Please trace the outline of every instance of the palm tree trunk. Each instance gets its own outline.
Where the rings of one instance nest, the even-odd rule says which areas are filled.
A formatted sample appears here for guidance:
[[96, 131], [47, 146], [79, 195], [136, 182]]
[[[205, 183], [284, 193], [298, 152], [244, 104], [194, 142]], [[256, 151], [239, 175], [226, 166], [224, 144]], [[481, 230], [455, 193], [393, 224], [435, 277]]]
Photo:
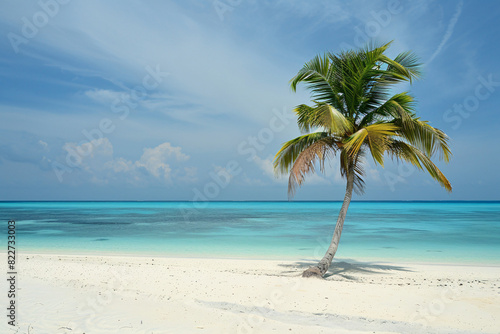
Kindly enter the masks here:
[[345, 219], [347, 212], [352, 196], [354, 181], [354, 172], [352, 166], [349, 170], [347, 180], [346, 192], [342, 206], [340, 210], [339, 214], [332, 239], [328, 249], [326, 253], [320, 262], [315, 266], [310, 268], [303, 272], [302, 277], [310, 277], [312, 276], [321, 278], [325, 275], [331, 264], [338, 247]]

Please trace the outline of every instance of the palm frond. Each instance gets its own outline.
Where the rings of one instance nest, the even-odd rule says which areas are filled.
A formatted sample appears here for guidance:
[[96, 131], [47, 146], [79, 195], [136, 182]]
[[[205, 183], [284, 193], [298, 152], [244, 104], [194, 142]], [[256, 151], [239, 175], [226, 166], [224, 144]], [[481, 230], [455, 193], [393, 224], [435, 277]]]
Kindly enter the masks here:
[[371, 124], [375, 121], [378, 121], [383, 119], [387, 120], [394, 119], [401, 119], [401, 122], [406, 123], [411, 121], [414, 116], [415, 104], [414, 100], [412, 96], [406, 92], [402, 92], [394, 95], [378, 107], [365, 115], [359, 124], [360, 127], [365, 126]]
[[412, 80], [417, 78], [421, 75], [420, 68], [421, 64], [417, 63], [418, 59], [414, 54], [410, 52], [411, 53], [404, 53], [399, 55], [393, 60], [383, 54], [379, 60], [387, 65], [383, 76], [385, 80], [392, 82], [399, 82], [408, 81], [412, 84]]
[[288, 193], [291, 198], [295, 193], [296, 187], [302, 184], [306, 175], [315, 172], [315, 162], [318, 162], [322, 173], [324, 170], [324, 163], [329, 153], [333, 153], [332, 147], [324, 140], [319, 140], [310, 145], [301, 152], [296, 159], [290, 171], [288, 186]]
[[350, 155], [348, 156], [354, 157], [357, 155], [365, 141], [368, 135], [368, 131], [366, 128], [362, 128], [350, 136], [344, 143], [344, 150]]
[[344, 148], [351, 157], [356, 157], [358, 154], [363, 144], [367, 144], [373, 157], [376, 162], [383, 166], [384, 163], [383, 156], [391, 137], [395, 135], [398, 127], [390, 123], [375, 123], [367, 126], [359, 130], [347, 139], [344, 143]]
[[352, 130], [353, 126], [349, 120], [345, 118], [345, 116], [334, 107], [328, 104], [321, 103], [314, 108], [303, 104], [296, 107], [294, 110], [298, 117], [297, 122], [300, 130], [304, 132], [308, 132], [316, 128], [322, 128], [329, 132], [340, 136]]
[[334, 70], [331, 65], [328, 55], [326, 54], [322, 56], [318, 55], [304, 65], [302, 69], [290, 80], [291, 89], [295, 92], [299, 83], [303, 82], [311, 92], [313, 99], [321, 102], [330, 104], [343, 112], [344, 110], [344, 106], [339, 96], [339, 92], [336, 88], [332, 86], [332, 82], [331, 77]]
[[419, 169], [425, 168], [432, 177], [442, 186], [448, 191], [451, 192], [452, 191], [452, 187], [449, 181], [439, 169], [431, 160], [427, 155], [416, 147], [402, 141], [394, 140], [389, 145], [387, 152], [394, 158], [398, 160], [402, 160], [410, 163]]
[[449, 137], [442, 131], [433, 127], [426, 121], [422, 121], [418, 118], [412, 118], [411, 122], [404, 122], [401, 120], [395, 120], [394, 123], [400, 127], [400, 129], [397, 134], [406, 140], [412, 145], [423, 151], [428, 157], [431, 157], [438, 152], [440, 159], [448, 163], [451, 156], [451, 151], [448, 143]]
[[301, 82], [312, 83], [318, 81], [322, 79], [328, 85], [327, 79], [330, 66], [329, 62], [329, 58], [325, 55], [321, 56], [317, 55], [310, 61], [306, 63], [303, 67], [290, 81], [291, 88], [295, 92], [298, 84]]
[[327, 132], [314, 132], [314, 133], [303, 135], [284, 143], [282, 147], [275, 156], [273, 164], [274, 164], [274, 168], [277, 174], [288, 174], [293, 165], [300, 154], [301, 153], [310, 146], [319, 141], [324, 141], [329, 144], [333, 146], [335, 139]]
[[[421, 70], [422, 63], [419, 62], [419, 57], [414, 53], [410, 51], [406, 51], [399, 54], [395, 57], [394, 61], [404, 67], [407, 73], [409, 73], [411, 77], [416, 79], [420, 77], [422, 73]], [[390, 65], [387, 70], [392, 71], [393, 69]]]

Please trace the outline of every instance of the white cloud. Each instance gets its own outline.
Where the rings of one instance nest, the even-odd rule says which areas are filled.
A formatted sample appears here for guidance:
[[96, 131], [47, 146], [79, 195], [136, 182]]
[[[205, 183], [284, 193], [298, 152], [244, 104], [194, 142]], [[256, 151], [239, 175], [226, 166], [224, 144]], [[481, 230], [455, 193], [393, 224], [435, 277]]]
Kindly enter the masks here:
[[167, 162], [174, 157], [176, 161], [186, 161], [190, 157], [181, 152], [181, 147], [173, 147], [170, 143], [166, 142], [166, 143], [161, 144], [154, 148], [145, 148], [143, 154], [139, 160], [134, 163], [137, 168], [144, 168], [153, 175], [158, 178], [170, 179], [170, 174], [172, 170], [170, 166]]
[[89, 98], [92, 100], [96, 101], [103, 104], [109, 105], [114, 101], [120, 98], [121, 95], [125, 93], [121, 92], [103, 89], [93, 89], [91, 90], [87, 90], [84, 94]]
[[38, 144], [40, 144], [44, 150], [48, 150], [48, 143], [45, 142], [41, 140], [40, 141], [39, 139]]
[[283, 177], [279, 177], [274, 173], [273, 160], [272, 156], [268, 156], [267, 158], [263, 159], [262, 160], [259, 156], [255, 156], [253, 160], [253, 162], [257, 165], [264, 175], [265, 175], [269, 178], [275, 180], [276, 182], [280, 182], [284, 180], [284, 178]]
[[134, 163], [123, 158], [120, 158], [106, 162], [105, 167], [111, 169], [115, 172], [118, 173], [123, 172], [127, 172], [133, 169], [134, 167]]
[[63, 148], [67, 157], [71, 155], [71, 160], [75, 166], [91, 175], [90, 182], [101, 184], [106, 184], [111, 180], [123, 180], [122, 176], [124, 176], [126, 181], [134, 183], [147, 181], [149, 175], [155, 179], [172, 183], [172, 175], [174, 172], [178, 175], [178, 179], [187, 182], [193, 182], [196, 178], [197, 169], [194, 167], [178, 166], [178, 164], [188, 160], [189, 156], [183, 153], [181, 148], [173, 146], [167, 142], [159, 145], [153, 148], [144, 148], [142, 156], [137, 161], [131, 161], [121, 157], [115, 158], [113, 155], [113, 147], [108, 138], [101, 138], [101, 139], [83, 143], [79, 145], [72, 143], [66, 143]]

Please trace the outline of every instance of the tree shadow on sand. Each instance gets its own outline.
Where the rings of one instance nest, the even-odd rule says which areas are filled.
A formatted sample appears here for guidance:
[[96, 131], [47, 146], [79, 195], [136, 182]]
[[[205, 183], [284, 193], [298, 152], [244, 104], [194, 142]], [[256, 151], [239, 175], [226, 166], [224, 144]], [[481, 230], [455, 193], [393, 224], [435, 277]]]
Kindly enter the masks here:
[[[341, 260], [334, 261], [327, 272], [324, 276], [325, 279], [337, 275], [349, 280], [357, 280], [357, 278], [351, 275], [360, 274], [368, 275], [367, 274], [379, 275], [390, 274], [395, 271], [412, 272], [410, 269], [400, 266], [386, 263], [366, 262], [357, 261], [352, 259], [339, 259]], [[317, 264], [317, 261], [299, 261], [291, 264], [280, 264], [280, 266], [290, 269], [296, 269], [293, 272], [301, 271]], [[291, 270], [284, 273], [291, 273]]]

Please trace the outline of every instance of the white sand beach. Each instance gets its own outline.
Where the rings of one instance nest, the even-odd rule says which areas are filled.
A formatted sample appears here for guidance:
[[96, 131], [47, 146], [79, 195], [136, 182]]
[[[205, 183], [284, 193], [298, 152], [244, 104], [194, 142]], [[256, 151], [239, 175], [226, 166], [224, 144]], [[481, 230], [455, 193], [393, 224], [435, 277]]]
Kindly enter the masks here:
[[301, 278], [300, 274], [311, 262], [289, 262], [253, 260], [92, 256], [23, 254], [18, 257], [18, 331], [2, 322], [2, 333], [152, 333], [156, 334], [165, 333], [500, 333], [500, 267], [377, 263], [351, 261], [334, 263], [331, 269], [332, 275], [323, 280]]

